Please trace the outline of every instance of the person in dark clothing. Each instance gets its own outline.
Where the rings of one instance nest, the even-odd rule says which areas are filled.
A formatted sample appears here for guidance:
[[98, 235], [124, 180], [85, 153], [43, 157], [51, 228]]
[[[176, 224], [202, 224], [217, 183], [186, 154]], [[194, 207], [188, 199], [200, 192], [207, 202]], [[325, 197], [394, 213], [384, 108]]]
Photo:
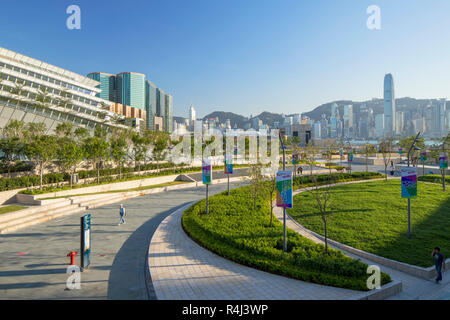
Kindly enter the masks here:
[[440, 253], [440, 249], [439, 247], [435, 247], [432, 253], [432, 257], [434, 258], [435, 265], [437, 276], [437, 277], [435, 280], [436, 283], [440, 283], [438, 282], [442, 280], [442, 270], [446, 271], [445, 270], [445, 263], [443, 255]]

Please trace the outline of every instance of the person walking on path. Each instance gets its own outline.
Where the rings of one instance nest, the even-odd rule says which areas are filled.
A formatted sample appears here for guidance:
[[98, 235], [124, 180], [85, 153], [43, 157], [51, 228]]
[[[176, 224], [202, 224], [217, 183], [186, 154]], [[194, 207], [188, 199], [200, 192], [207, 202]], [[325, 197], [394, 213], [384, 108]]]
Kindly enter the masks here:
[[119, 210], [120, 216], [120, 220], [118, 224], [118, 225], [123, 224], [127, 223], [126, 222], [124, 218], [125, 218], [126, 214], [126, 210], [123, 206], [123, 204], [120, 204], [120, 208]]
[[437, 277], [435, 280], [436, 283], [440, 283], [438, 282], [442, 280], [442, 270], [446, 271], [445, 270], [445, 264], [443, 255], [440, 253], [440, 249], [439, 247], [435, 247], [432, 253], [432, 257], [434, 258]]

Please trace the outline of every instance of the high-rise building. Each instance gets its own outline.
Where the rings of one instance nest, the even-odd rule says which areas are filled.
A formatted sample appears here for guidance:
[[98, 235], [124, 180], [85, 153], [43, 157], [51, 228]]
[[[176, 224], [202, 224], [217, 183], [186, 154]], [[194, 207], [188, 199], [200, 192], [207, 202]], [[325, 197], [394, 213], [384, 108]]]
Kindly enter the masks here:
[[395, 136], [395, 130], [396, 120], [395, 122], [396, 110], [395, 97], [394, 82], [392, 74], [386, 74], [384, 80], [384, 134], [387, 136]]
[[102, 90], [100, 93], [96, 94], [97, 97], [114, 102], [116, 101], [115, 75], [104, 73], [95, 72], [87, 75], [87, 77], [88, 77], [101, 83], [96, 87]]
[[159, 88], [157, 88], [156, 91], [156, 112], [157, 116], [162, 117], [164, 117], [165, 113], [165, 94], [163, 90]]
[[376, 114], [375, 119], [375, 136], [378, 138], [380, 138], [384, 136], [385, 130], [385, 121], [384, 114]]
[[119, 103], [130, 106], [145, 110], [145, 75], [139, 73], [129, 72], [124, 72], [116, 75], [117, 98]]
[[156, 107], [157, 103], [156, 94], [156, 87], [151, 81], [147, 80], [145, 82], [145, 107], [147, 119], [147, 127], [151, 130], [155, 130], [155, 127], [154, 118], [156, 115]]
[[343, 123], [343, 137], [353, 137], [353, 106], [351, 105], [346, 105], [344, 106]]
[[196, 119], [196, 111], [193, 105], [192, 104], [189, 108], [189, 119], [192, 127], [193, 127], [193, 123]]
[[405, 124], [405, 113], [401, 111], [397, 111], [396, 113], [395, 122], [395, 132], [397, 136], [398, 136], [402, 135], [404, 130]]
[[[52, 134], [59, 123], [68, 122], [77, 127], [83, 127], [87, 129], [93, 129], [99, 126], [108, 129], [113, 126], [127, 128], [127, 126], [114, 124], [111, 120], [115, 113], [102, 109], [102, 105], [110, 102], [99, 97], [101, 93], [101, 83], [95, 80], [12, 51], [0, 47], [0, 128], [4, 127], [12, 120], [22, 121], [26, 123], [45, 123], [47, 132]], [[39, 103], [40, 98], [48, 101], [46, 103]]]
[[446, 126], [447, 128], [446, 121], [446, 99], [440, 99], [439, 102], [439, 135], [440, 137], [444, 137], [447, 133]]
[[164, 118], [165, 126], [164, 130], [169, 133], [172, 133], [173, 129], [172, 124], [173, 126], [173, 97], [169, 94], [165, 94], [165, 99]]

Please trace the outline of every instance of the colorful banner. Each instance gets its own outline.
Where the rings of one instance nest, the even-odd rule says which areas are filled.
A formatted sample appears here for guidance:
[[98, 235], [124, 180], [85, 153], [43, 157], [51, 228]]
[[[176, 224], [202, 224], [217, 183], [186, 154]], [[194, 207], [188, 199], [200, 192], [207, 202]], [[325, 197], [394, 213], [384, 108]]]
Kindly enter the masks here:
[[225, 160], [224, 158], [225, 163], [224, 172], [226, 174], [233, 174], [233, 156], [231, 155], [225, 155]]
[[401, 170], [401, 194], [402, 198], [417, 198], [417, 168], [413, 167], [402, 167]]
[[340, 157], [343, 157], [343, 150], [344, 149], [340, 148], [339, 153], [340, 153]]
[[349, 151], [348, 156], [348, 161], [351, 162], [353, 161], [353, 152], [351, 151]]
[[297, 153], [295, 154], [293, 154], [292, 157], [292, 164], [295, 165], [299, 164], [299, 154]]
[[202, 176], [203, 184], [211, 184], [212, 178], [212, 170], [211, 163], [210, 159], [203, 159], [202, 164]]
[[427, 152], [425, 151], [421, 151], [420, 156], [420, 161], [425, 162], [427, 159]]
[[402, 147], [401, 149], [400, 147], [398, 150], [399, 155], [402, 155], [403, 151]]
[[439, 155], [439, 168], [442, 169], [448, 169], [448, 154], [446, 153], [440, 152]]
[[276, 179], [277, 197], [277, 207], [292, 208], [293, 202], [293, 190], [292, 171], [278, 171]]

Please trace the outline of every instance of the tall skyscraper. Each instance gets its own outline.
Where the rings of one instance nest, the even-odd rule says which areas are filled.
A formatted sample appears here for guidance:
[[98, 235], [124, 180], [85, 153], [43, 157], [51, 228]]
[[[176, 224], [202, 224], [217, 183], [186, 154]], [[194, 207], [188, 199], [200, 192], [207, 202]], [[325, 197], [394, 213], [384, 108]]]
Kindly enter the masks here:
[[156, 112], [157, 99], [156, 94], [156, 86], [150, 81], [146, 80], [145, 85], [145, 105], [147, 120], [147, 128], [152, 129], [150, 130], [155, 130], [155, 124], [154, 117], [157, 115]]
[[191, 105], [189, 109], [189, 118], [191, 126], [193, 127], [193, 123], [196, 119], [196, 111], [194, 107], [194, 106]]
[[162, 117], [164, 117], [165, 113], [165, 93], [162, 89], [158, 88], [156, 90], [156, 112], [157, 116]]
[[116, 83], [118, 99], [119, 103], [130, 106], [145, 110], [145, 75], [139, 73], [129, 72], [124, 72], [116, 75]]
[[379, 138], [383, 137], [385, 130], [385, 119], [384, 114], [376, 114], [375, 119], [375, 135], [378, 139]]
[[87, 75], [88, 79], [89, 78], [97, 81], [101, 83], [96, 87], [102, 90], [101, 91], [100, 93], [96, 94], [96, 96], [102, 98], [102, 99], [111, 101], [115, 102], [115, 98], [116, 94], [115, 89], [115, 75], [104, 73], [95, 72]]
[[346, 105], [344, 106], [343, 123], [343, 136], [346, 137], [353, 137], [353, 105]]
[[396, 115], [395, 92], [394, 87], [394, 82], [392, 74], [386, 74], [384, 80], [384, 132], [385, 136], [395, 136], [395, 127], [396, 123], [395, 119]]
[[165, 127], [165, 131], [169, 133], [172, 133], [173, 129], [172, 124], [173, 126], [173, 97], [169, 94], [165, 94], [165, 105], [164, 112], [165, 110], [164, 117]]

